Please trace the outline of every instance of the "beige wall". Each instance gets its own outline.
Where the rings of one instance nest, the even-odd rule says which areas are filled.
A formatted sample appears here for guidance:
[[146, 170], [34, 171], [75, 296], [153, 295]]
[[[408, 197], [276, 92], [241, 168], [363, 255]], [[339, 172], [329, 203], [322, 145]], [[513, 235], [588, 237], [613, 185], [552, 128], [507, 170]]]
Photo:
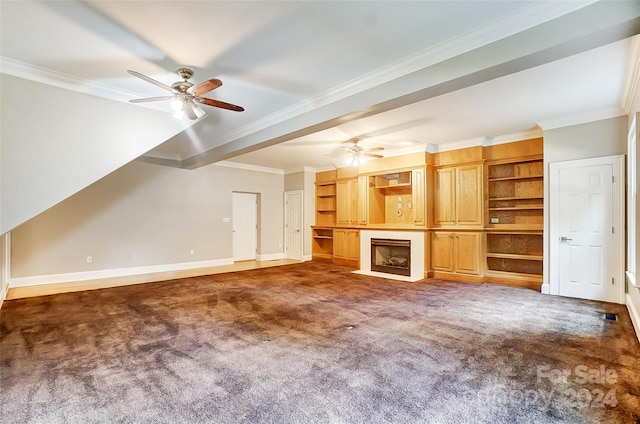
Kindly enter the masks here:
[[[2, 91], [0, 98], [0, 211], [0, 234], [9, 231], [124, 165], [182, 131], [185, 125], [182, 121], [171, 119], [167, 113], [126, 103], [98, 97], [2, 74], [0, 80]], [[55, 99], [35, 102], [35, 99]]]
[[[549, 176], [549, 164], [556, 162], [626, 154], [627, 116], [620, 117], [550, 130], [544, 132], [544, 152], [545, 174]], [[544, 186], [544, 257], [549, 258], [549, 236], [550, 232], [549, 215], [549, 179], [545, 177]], [[549, 262], [547, 259], [544, 263], [544, 282], [548, 285], [550, 276]]]
[[[12, 233], [12, 277], [21, 277], [202, 261], [232, 258], [232, 224], [222, 219], [232, 217], [232, 191], [260, 193], [260, 232], [258, 254], [281, 254], [283, 239], [283, 175], [238, 169], [212, 165], [194, 170], [186, 170], [161, 166], [140, 162], [132, 162], [15, 229]], [[92, 256], [93, 262], [87, 263], [86, 256]]]

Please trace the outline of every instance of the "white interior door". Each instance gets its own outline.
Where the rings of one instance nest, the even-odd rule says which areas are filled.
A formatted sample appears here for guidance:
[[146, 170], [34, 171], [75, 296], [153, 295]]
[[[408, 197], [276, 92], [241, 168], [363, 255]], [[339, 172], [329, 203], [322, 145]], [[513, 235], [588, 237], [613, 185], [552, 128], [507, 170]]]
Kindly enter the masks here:
[[301, 190], [285, 192], [285, 257], [289, 259], [302, 260], [303, 254], [303, 193]]
[[621, 291], [624, 283], [619, 275], [616, 253], [617, 232], [622, 233], [622, 223], [617, 222], [617, 211], [622, 207], [614, 202], [615, 193], [614, 164], [580, 160], [551, 164], [551, 220], [550, 255], [552, 280], [556, 280], [555, 288], [558, 295], [621, 303]]
[[232, 195], [232, 206], [233, 254], [234, 261], [255, 260], [257, 252], [257, 195], [254, 193], [244, 193], [234, 192]]

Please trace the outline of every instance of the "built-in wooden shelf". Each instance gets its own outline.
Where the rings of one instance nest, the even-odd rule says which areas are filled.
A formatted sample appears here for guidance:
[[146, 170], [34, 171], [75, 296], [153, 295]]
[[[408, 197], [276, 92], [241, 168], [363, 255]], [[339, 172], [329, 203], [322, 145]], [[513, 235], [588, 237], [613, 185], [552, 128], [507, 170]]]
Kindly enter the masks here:
[[490, 212], [492, 210], [499, 211], [497, 210], [507, 211], [528, 210], [542, 210], [544, 206], [536, 206], [533, 205], [529, 206], [525, 206], [519, 207], [521, 206], [509, 207], [493, 207], [489, 208]]
[[543, 261], [543, 256], [541, 255], [524, 255], [518, 254], [496, 253], [487, 253], [487, 257], [498, 258], [509, 259], [524, 260], [528, 260]]
[[517, 176], [507, 177], [493, 178], [489, 178], [489, 182], [502, 181], [525, 180], [530, 179], [539, 179], [543, 178], [543, 175], [529, 175], [525, 176]]
[[537, 158], [528, 157], [521, 159], [503, 160], [488, 164], [488, 190], [486, 248], [487, 275], [499, 279], [515, 279], [539, 282], [542, 280], [543, 266], [543, 230], [544, 164], [541, 156]]

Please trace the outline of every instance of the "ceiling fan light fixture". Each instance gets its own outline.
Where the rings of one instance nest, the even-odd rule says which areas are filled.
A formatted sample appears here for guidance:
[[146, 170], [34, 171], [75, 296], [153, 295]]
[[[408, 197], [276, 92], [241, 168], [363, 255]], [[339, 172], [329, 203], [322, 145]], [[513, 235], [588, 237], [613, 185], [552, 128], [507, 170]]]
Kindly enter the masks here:
[[185, 110], [176, 110], [173, 115], [176, 119], [180, 120], [184, 119], [186, 115], [184, 111]]
[[194, 112], [196, 115], [198, 119], [204, 116], [206, 113], [202, 108], [197, 105], [196, 104], [193, 108]]
[[185, 110], [184, 109], [184, 104], [183, 100], [178, 97], [177, 97], [171, 103], [171, 105], [172, 109], [176, 112]]

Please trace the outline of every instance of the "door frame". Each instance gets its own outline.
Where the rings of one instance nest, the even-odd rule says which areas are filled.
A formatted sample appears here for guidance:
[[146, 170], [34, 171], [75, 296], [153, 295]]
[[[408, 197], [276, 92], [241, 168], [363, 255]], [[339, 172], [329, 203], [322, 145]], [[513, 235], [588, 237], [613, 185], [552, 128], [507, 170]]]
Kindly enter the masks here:
[[287, 232], [288, 212], [287, 203], [289, 195], [294, 193], [299, 194], [300, 198], [300, 227], [301, 231], [300, 244], [300, 258], [295, 260], [303, 261], [304, 257], [304, 241], [305, 237], [304, 216], [304, 190], [291, 190], [289, 191], [285, 191], [283, 200], [284, 204], [284, 221], [283, 225], [284, 229], [284, 249], [283, 254], [285, 258], [290, 259], [287, 253], [289, 250]]
[[549, 224], [549, 267], [550, 273], [549, 294], [558, 296], [560, 291], [559, 272], [559, 245], [555, 241], [560, 237], [559, 230], [559, 212], [558, 208], [559, 190], [559, 173], [561, 169], [572, 168], [583, 166], [611, 165], [613, 178], [612, 199], [613, 206], [612, 217], [612, 224], [614, 228], [612, 246], [614, 278], [617, 284], [615, 297], [616, 303], [624, 304], [625, 292], [625, 194], [625, 155], [619, 155], [549, 163], [549, 172], [550, 215]]

